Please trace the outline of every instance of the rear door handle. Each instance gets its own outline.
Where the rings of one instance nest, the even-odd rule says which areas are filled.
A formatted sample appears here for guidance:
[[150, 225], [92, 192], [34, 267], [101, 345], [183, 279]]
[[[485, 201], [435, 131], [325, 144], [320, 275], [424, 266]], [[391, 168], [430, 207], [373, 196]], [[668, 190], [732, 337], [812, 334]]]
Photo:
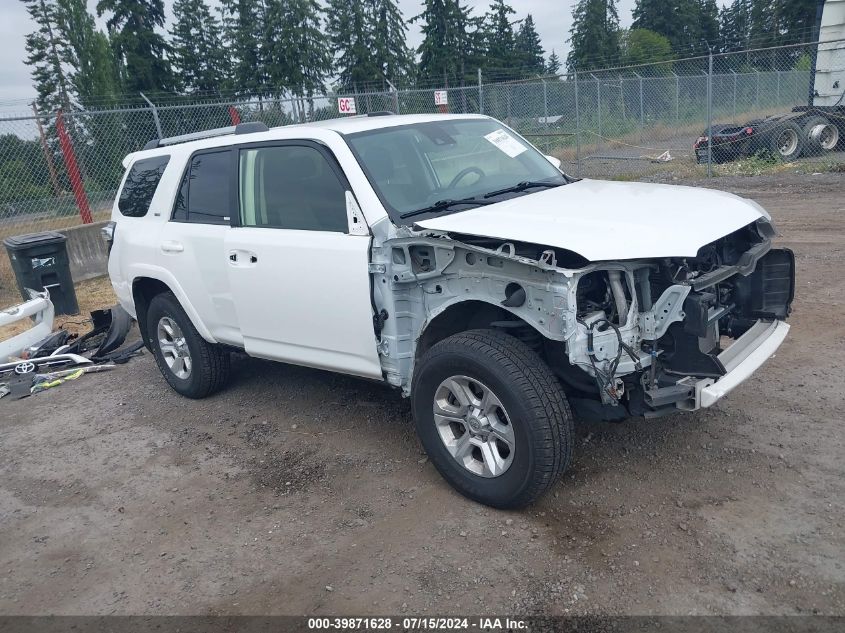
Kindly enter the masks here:
[[229, 252], [228, 256], [230, 264], [236, 266], [248, 266], [252, 264], [256, 264], [258, 261], [257, 255], [253, 252], [241, 250], [233, 250]]
[[162, 242], [161, 247], [162, 252], [176, 253], [184, 252], [184, 247], [182, 243], [175, 241], [170, 240]]

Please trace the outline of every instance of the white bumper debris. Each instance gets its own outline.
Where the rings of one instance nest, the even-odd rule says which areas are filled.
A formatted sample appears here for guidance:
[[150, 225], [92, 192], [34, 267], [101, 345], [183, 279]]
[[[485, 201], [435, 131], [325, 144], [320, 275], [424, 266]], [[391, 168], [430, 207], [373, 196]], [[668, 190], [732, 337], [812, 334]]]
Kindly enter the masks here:
[[31, 299], [21, 304], [0, 311], [0, 327], [12, 324], [30, 317], [34, 317], [33, 324], [29, 329], [4, 340], [0, 341], [0, 364], [6, 361], [11, 357], [19, 357], [24, 350], [42, 340], [53, 332], [54, 307], [49, 298], [49, 292], [38, 292], [28, 289]]

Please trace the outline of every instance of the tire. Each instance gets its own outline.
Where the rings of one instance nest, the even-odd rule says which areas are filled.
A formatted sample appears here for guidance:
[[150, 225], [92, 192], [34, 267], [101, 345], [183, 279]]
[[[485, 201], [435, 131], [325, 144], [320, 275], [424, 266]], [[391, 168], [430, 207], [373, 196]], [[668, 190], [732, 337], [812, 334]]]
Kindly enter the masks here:
[[150, 303], [147, 314], [147, 342], [154, 355], [158, 367], [168, 384], [179, 394], [192, 399], [204, 398], [220, 390], [227, 381], [230, 369], [230, 354], [202, 338], [174, 295], [168, 292], [155, 296]]
[[[537, 354], [516, 338], [493, 330], [471, 330], [450, 337], [436, 344], [424, 354], [415, 371], [412, 386], [412, 407], [418, 435], [435, 468], [462, 495], [486, 505], [506, 509], [526, 506], [546, 492], [570, 463], [572, 447], [572, 414], [562, 387], [549, 368]], [[462, 406], [454, 394], [460, 390], [476, 409]], [[448, 410], [452, 417], [435, 415], [435, 408], [439, 404], [441, 413]], [[512, 440], [512, 445], [498, 438], [506, 436]], [[477, 417], [464, 411], [482, 411]], [[480, 410], [486, 401], [493, 408]], [[487, 466], [495, 462], [499, 472]], [[478, 444], [487, 445], [484, 453]]]
[[769, 148], [775, 156], [779, 157], [786, 162], [790, 162], [799, 158], [804, 150], [806, 143], [806, 137], [802, 128], [792, 121], [785, 121], [775, 125], [775, 129], [771, 132], [769, 140]]
[[[823, 117], [819, 116], [812, 116], [804, 122], [802, 128], [803, 134], [806, 141], [804, 155], [818, 155], [835, 149], [839, 141], [839, 128]], [[819, 135], [814, 138], [813, 132], [818, 126], [822, 126]]]

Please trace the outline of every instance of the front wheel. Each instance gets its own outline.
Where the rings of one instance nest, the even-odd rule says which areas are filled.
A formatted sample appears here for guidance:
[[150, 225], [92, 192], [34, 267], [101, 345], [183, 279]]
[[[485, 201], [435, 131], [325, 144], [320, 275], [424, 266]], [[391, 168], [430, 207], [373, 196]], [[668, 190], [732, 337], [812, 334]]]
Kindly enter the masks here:
[[491, 330], [474, 330], [455, 335], [436, 344], [424, 354], [415, 371], [412, 389], [412, 405], [418, 435], [433, 464], [445, 479], [462, 494], [474, 500], [498, 508], [517, 508], [531, 503], [551, 487], [558, 475], [568, 467], [571, 459], [572, 416], [564, 392], [552, 372], [539, 356], [517, 338]]

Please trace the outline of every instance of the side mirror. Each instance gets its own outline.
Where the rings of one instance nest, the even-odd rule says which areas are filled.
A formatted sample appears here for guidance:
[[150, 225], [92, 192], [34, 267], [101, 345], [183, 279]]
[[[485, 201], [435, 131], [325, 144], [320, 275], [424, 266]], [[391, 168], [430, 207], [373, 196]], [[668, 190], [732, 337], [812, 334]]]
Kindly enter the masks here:
[[561, 160], [553, 156], [547, 155], [545, 155], [545, 157], [555, 168], [560, 169], [561, 165]]

